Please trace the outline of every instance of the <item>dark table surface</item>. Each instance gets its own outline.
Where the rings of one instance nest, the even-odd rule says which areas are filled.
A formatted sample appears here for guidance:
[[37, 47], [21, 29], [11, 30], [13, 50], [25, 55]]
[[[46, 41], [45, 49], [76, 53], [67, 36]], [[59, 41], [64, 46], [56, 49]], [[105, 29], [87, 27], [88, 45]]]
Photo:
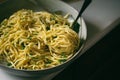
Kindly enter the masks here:
[[54, 78], [53, 80], [120, 80], [119, 74], [120, 70], [120, 24], [118, 25], [117, 25], [115, 29], [114, 29], [102, 39], [86, 52], [78, 59], [76, 60], [69, 66], [63, 71]]

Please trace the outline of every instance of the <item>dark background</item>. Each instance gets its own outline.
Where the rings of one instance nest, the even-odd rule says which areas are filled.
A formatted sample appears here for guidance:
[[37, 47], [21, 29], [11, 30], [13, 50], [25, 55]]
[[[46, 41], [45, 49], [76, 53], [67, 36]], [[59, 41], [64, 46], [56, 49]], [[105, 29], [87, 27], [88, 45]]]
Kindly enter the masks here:
[[53, 80], [120, 80], [120, 24], [118, 24], [115, 29], [114, 29], [109, 33], [102, 39], [91, 48], [83, 54], [80, 58], [76, 60], [68, 67], [54, 78]]

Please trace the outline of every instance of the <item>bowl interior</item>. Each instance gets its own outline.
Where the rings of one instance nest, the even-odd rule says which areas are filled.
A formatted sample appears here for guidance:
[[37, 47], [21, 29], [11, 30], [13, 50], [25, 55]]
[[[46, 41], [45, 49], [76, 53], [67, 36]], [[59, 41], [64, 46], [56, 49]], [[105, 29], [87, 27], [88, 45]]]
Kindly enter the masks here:
[[[53, 0], [8, 0], [6, 3], [0, 4], [0, 22], [6, 18], [7, 18], [15, 12], [21, 9], [30, 9], [36, 11], [41, 11], [41, 10], [52, 12], [57, 12], [63, 15], [67, 14], [68, 12], [71, 16], [69, 19], [71, 22], [75, 19], [78, 13], [75, 9], [65, 3], [61, 2], [63, 1], [55, 0], [57, 1]], [[78, 22], [78, 24], [81, 24], [77, 27], [78, 31], [78, 34], [80, 38], [81, 42], [80, 45], [81, 43], [80, 49], [78, 51], [72, 58], [76, 58], [80, 56], [81, 55], [80, 52], [82, 49], [84, 45], [87, 35], [87, 31], [85, 23], [83, 18], [80, 18]]]

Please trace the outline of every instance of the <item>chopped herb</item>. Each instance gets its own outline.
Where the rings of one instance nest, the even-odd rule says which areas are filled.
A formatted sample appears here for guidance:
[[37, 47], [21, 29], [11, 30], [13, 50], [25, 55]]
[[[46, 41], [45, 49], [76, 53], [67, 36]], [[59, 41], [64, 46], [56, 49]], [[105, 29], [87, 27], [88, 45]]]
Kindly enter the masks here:
[[65, 52], [62, 52], [61, 55], [62, 58], [66, 58], [67, 57]]
[[53, 20], [55, 20], [55, 18], [56, 17], [52, 16], [50, 18], [51, 22]]
[[23, 50], [25, 47], [24, 43], [21, 44], [21, 49]]
[[37, 61], [39, 60], [39, 57], [32, 57], [31, 56], [32, 60]]
[[45, 61], [46, 64], [48, 64], [52, 63], [52, 60], [46, 58]]
[[51, 37], [53, 38], [53, 39], [58, 37], [55, 35]]
[[33, 35], [37, 35], [38, 33], [37, 32], [33, 32]]
[[29, 37], [26, 39], [30, 40], [33, 38]]
[[50, 30], [50, 27], [48, 26], [47, 25], [46, 30]]
[[10, 23], [10, 25], [14, 25], [14, 23]]
[[7, 27], [11, 28], [12, 26], [11, 25], [7, 25]]
[[48, 49], [49, 48], [48, 45], [45, 45], [45, 49]]
[[66, 59], [61, 59], [57, 60], [61, 63], [63, 63], [68, 60]]
[[11, 66], [12, 64], [11, 63], [7, 63], [7, 66]]
[[31, 58], [33, 54], [34, 56], [34, 53], [32, 52], [29, 53], [30, 55]]

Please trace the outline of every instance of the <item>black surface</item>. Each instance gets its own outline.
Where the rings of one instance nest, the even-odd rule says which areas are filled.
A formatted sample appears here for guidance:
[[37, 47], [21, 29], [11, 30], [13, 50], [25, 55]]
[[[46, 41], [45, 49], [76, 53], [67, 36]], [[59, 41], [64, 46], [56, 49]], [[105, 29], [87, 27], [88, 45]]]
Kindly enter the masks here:
[[108, 34], [94, 46], [91, 48], [86, 52], [81, 57], [75, 61], [68, 67], [54, 78], [53, 80], [120, 80], [120, 73], [119, 75], [120, 71], [120, 24]]

